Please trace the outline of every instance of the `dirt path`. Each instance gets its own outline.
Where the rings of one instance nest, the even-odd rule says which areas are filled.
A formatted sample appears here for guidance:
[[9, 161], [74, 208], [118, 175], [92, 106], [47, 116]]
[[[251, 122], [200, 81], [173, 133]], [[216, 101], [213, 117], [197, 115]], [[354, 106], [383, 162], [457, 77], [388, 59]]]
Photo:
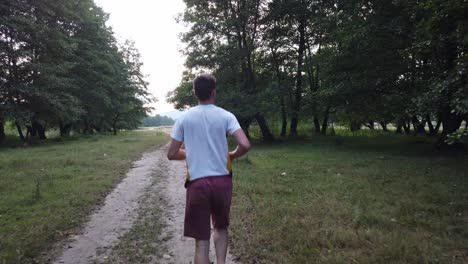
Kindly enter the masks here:
[[[159, 190], [167, 205], [161, 216], [165, 226], [162, 236], [169, 236], [170, 240], [166, 240], [168, 252], [163, 252], [163, 258], [155, 260], [154, 263], [191, 263], [194, 247], [194, 240], [183, 237], [183, 226], [185, 202], [185, 189], [183, 185], [185, 178], [185, 163], [180, 161], [169, 162], [166, 157], [167, 145], [153, 151], [143, 154], [142, 158], [135, 162], [125, 178], [106, 198], [103, 206], [92, 213], [82, 232], [71, 237], [66, 242], [60, 242], [58, 251], [62, 252], [53, 263], [70, 263], [77, 264], [86, 263], [105, 262], [113, 247], [119, 242], [119, 238], [129, 231], [137, 219], [141, 201], [146, 191]], [[215, 261], [213, 243], [209, 258]], [[228, 254], [228, 263], [234, 263], [232, 256]], [[167, 134], [170, 128], [159, 129]], [[157, 185], [156, 189], [150, 187], [152, 183]]]
[[139, 202], [145, 190], [151, 183], [151, 176], [152, 172], [156, 167], [163, 153], [161, 147], [156, 150], [143, 154], [142, 158], [134, 163], [131, 169], [122, 181], [105, 199], [104, 205], [93, 213], [84, 228], [82, 233], [71, 237], [65, 242], [60, 243], [63, 247], [63, 252], [53, 263], [67, 263], [74, 264], [89, 263], [95, 261], [98, 257], [98, 255], [105, 254], [106, 250], [110, 250], [115, 243], [118, 242], [119, 237], [131, 228], [138, 215]]

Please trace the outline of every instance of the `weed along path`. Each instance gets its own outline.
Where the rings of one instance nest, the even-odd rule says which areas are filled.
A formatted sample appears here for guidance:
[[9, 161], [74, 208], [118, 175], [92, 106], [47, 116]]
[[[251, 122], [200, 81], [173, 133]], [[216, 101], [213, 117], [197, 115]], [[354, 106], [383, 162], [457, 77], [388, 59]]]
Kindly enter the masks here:
[[[103, 206], [92, 213], [81, 232], [58, 244], [57, 249], [52, 254], [57, 256], [53, 263], [153, 263], [192, 263], [194, 244], [193, 239], [183, 237], [183, 226], [185, 207], [185, 189], [183, 185], [185, 178], [185, 163], [181, 161], [168, 161], [166, 157], [167, 145], [144, 154], [140, 160], [136, 161], [121, 183], [106, 197]], [[213, 242], [211, 240], [210, 260], [215, 261]], [[232, 256], [228, 254], [227, 263], [234, 263]], [[168, 133], [171, 128], [164, 128], [160, 131]], [[135, 259], [134, 254], [145, 255]], [[151, 250], [143, 250], [143, 248], [151, 248]]]

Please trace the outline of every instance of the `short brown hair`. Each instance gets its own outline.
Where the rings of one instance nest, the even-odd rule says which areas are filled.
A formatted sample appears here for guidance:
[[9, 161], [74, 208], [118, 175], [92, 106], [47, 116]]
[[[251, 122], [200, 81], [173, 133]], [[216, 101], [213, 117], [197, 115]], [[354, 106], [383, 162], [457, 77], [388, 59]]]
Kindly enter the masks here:
[[205, 101], [209, 99], [212, 91], [217, 88], [216, 87], [216, 80], [214, 76], [210, 74], [202, 74], [198, 76], [193, 80], [193, 86], [195, 93], [196, 97], [201, 101]]

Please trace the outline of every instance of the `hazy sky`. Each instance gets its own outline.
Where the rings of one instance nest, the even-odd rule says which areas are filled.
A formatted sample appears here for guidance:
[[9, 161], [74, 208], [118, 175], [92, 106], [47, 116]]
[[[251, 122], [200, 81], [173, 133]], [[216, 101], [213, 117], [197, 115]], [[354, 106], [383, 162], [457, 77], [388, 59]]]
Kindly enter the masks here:
[[126, 39], [130, 39], [135, 41], [136, 45], [142, 56], [142, 60], [144, 64], [143, 72], [149, 75], [148, 80], [150, 83], [149, 90], [159, 101], [153, 106], [157, 109], [153, 113], [161, 113], [174, 110], [173, 106], [166, 103], [166, 96], [169, 91], [174, 90], [180, 81], [183, 68], [183, 58], [179, 52], [183, 44], [180, 41], [178, 36], [185, 28], [180, 24], [176, 23], [175, 18], [177, 14], [183, 12], [185, 6], [182, 0], [170, 0], [166, 1], [156, 0], [95, 0], [96, 4], [104, 9], [104, 11], [110, 14], [110, 18], [108, 24], [112, 27], [118, 38], [122, 42]]

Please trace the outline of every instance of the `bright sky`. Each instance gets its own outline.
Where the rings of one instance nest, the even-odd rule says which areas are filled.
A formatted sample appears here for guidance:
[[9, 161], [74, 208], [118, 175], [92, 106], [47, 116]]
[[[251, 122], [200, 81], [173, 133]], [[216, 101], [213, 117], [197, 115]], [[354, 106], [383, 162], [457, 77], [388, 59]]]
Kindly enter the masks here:
[[108, 25], [112, 27], [118, 38], [122, 42], [126, 39], [130, 39], [134, 41], [141, 54], [144, 65], [142, 73], [150, 75], [147, 79], [150, 83], [149, 90], [158, 100], [153, 106], [156, 108], [154, 113], [162, 113], [174, 110], [173, 106], [166, 102], [166, 96], [168, 92], [175, 89], [179, 83], [181, 79], [183, 68], [183, 57], [179, 51], [183, 46], [179, 39], [179, 34], [184, 31], [184, 27], [176, 22], [175, 18], [177, 14], [183, 12], [185, 5], [182, 0], [170, 0], [166, 1], [156, 0], [95, 0], [96, 4], [104, 9], [105, 12], [110, 14]]

